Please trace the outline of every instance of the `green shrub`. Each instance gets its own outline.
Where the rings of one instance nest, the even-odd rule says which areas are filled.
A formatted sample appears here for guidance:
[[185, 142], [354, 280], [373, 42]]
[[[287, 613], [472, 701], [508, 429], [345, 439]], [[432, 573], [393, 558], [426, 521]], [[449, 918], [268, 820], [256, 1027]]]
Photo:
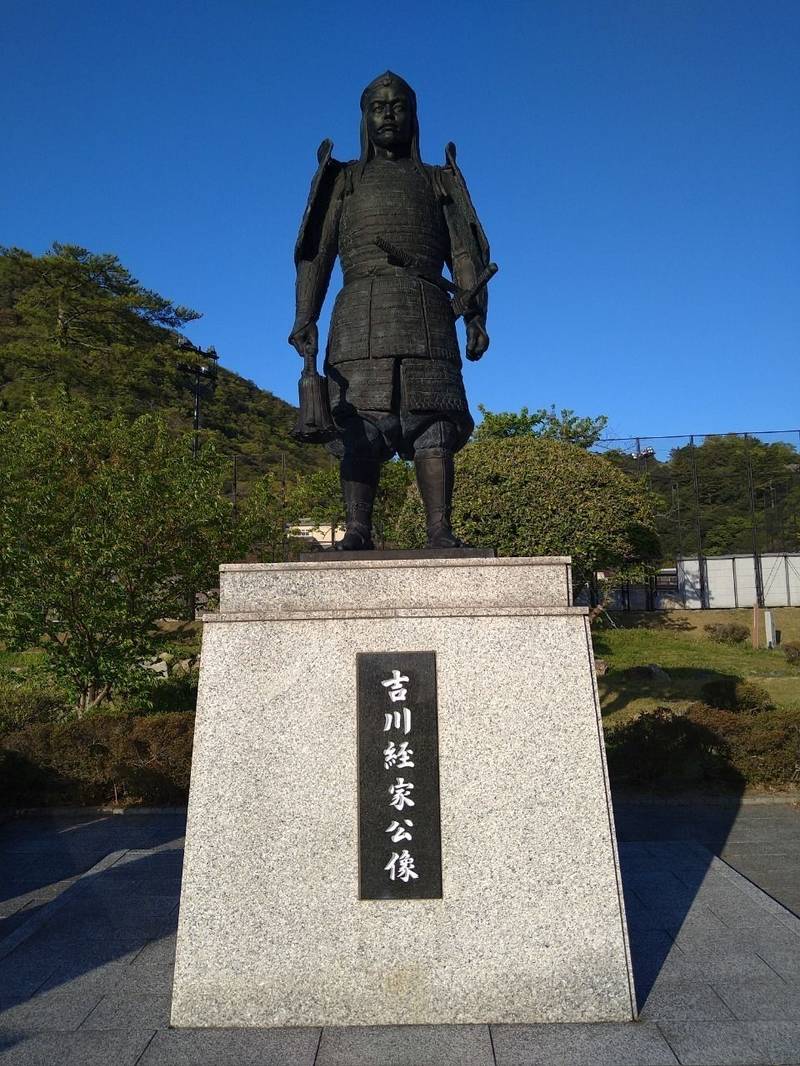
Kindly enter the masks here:
[[680, 714], [663, 707], [609, 731], [606, 742], [610, 775], [615, 783], [666, 790], [699, 787], [711, 787], [741, 790], [747, 786], [784, 786], [790, 783], [800, 759], [800, 711], [772, 710], [746, 715], [697, 703]]
[[704, 630], [709, 634], [709, 638], [716, 642], [731, 645], [740, 645], [746, 643], [752, 635], [748, 626], [738, 623], [713, 623], [704, 626]]
[[787, 662], [792, 665], [800, 665], [800, 641], [791, 641], [782, 645], [782, 649]]
[[676, 713], [667, 708], [658, 708], [609, 732], [606, 741], [609, 771], [613, 781], [647, 788], [687, 788], [715, 782], [734, 788], [738, 783], [738, 776], [728, 761], [726, 741], [717, 734], [687, 716]]
[[[572, 555], [574, 579], [578, 586], [597, 570], [613, 568], [619, 576], [661, 556], [654, 516], [656, 499], [638, 479], [627, 476], [606, 459], [569, 443], [532, 436], [481, 439], [467, 445], [457, 456], [453, 521], [456, 532], [472, 545], [495, 547], [500, 556]], [[425, 520], [419, 493], [412, 484], [397, 524], [396, 537], [404, 547], [420, 547], [425, 541]]]
[[729, 766], [749, 785], [765, 785], [780, 786], [789, 784], [800, 761], [800, 712], [796, 710], [772, 709], [744, 716], [736, 713], [695, 703], [686, 712], [695, 724], [724, 739]]
[[129, 714], [157, 714], [175, 712], [194, 712], [196, 705], [198, 677], [197, 672], [188, 675], [163, 677], [149, 676], [145, 682], [133, 692], [124, 693], [114, 697], [114, 703], [117, 708]]
[[98, 715], [58, 724], [37, 724], [0, 738], [0, 751], [5, 756], [0, 781], [0, 805], [33, 806], [56, 804], [96, 804], [115, 801], [127, 804], [181, 803], [186, 801], [190, 773], [194, 715], [189, 712], [146, 716]]
[[704, 684], [701, 689], [703, 701], [713, 707], [734, 712], [755, 713], [774, 709], [774, 705], [767, 690], [760, 685], [734, 677], [721, 677]]
[[0, 677], [0, 735], [18, 730], [30, 724], [60, 721], [70, 716], [72, 712], [71, 702], [67, 692], [50, 678], [27, 675], [16, 675], [5, 671]]

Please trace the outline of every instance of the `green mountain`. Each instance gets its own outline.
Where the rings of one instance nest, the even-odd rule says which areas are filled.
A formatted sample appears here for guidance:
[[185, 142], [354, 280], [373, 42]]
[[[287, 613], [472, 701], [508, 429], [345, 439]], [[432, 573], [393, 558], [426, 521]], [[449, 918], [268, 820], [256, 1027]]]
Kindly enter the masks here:
[[[201, 315], [143, 287], [113, 255], [96, 255], [76, 246], [55, 244], [40, 257], [16, 248], [0, 248], [0, 406], [11, 413], [34, 401], [44, 403], [59, 390], [83, 396], [102, 416], [119, 410], [132, 419], [144, 413], [160, 412], [176, 432], [192, 430], [194, 402], [193, 377], [180, 369], [180, 363], [212, 365], [210, 360], [178, 348], [181, 328]], [[201, 400], [202, 438], [212, 437], [222, 453], [238, 457], [238, 478], [244, 488], [260, 473], [305, 472], [328, 467], [332, 461], [321, 447], [298, 444], [290, 435], [298, 409], [231, 371], [220, 366], [214, 388], [204, 379]]]

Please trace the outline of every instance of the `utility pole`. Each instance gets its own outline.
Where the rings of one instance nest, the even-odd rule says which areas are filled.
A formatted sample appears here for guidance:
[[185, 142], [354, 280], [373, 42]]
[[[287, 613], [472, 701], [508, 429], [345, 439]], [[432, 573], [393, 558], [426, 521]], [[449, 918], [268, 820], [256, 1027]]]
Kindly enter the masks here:
[[233, 460], [232, 483], [232, 509], [234, 522], [238, 521], [238, 455], [234, 453]]
[[288, 553], [289, 549], [287, 531], [287, 475], [286, 454], [283, 450], [281, 453], [281, 517], [282, 539], [282, 558], [285, 562], [288, 558]]
[[[201, 423], [201, 398], [204, 382], [208, 382], [210, 390], [214, 389], [217, 379], [217, 365], [218, 355], [214, 347], [210, 347], [205, 350], [196, 346], [186, 338], [180, 337], [177, 342], [178, 351], [195, 354], [201, 361], [194, 363], [178, 362], [178, 369], [192, 378], [192, 388], [194, 396], [192, 458], [196, 461], [199, 450], [199, 435]], [[191, 589], [187, 591], [187, 612], [189, 621], [194, 621], [196, 605], [196, 590]]]
[[203, 382], [208, 382], [211, 390], [215, 387], [217, 379], [217, 361], [219, 357], [213, 346], [205, 350], [192, 344], [187, 338], [180, 337], [177, 346], [181, 352], [191, 352], [206, 362], [189, 363], [179, 362], [178, 369], [191, 377], [194, 401], [192, 457], [196, 459], [199, 449], [199, 435], [201, 420], [201, 399], [203, 388]]
[[690, 438], [690, 456], [691, 472], [696, 512], [696, 528], [699, 574], [699, 588], [701, 604], [701, 608], [707, 608], [707, 598], [705, 572], [705, 565], [703, 549], [702, 522], [699, 483], [694, 434]]
[[759, 554], [754, 479], [752, 461], [752, 443], [749, 434], [744, 434], [747, 442], [747, 467], [748, 489], [754, 571], [755, 593], [755, 601], [753, 609], [753, 647], [759, 647], [759, 609], [764, 607], [763, 577], [760, 553]]

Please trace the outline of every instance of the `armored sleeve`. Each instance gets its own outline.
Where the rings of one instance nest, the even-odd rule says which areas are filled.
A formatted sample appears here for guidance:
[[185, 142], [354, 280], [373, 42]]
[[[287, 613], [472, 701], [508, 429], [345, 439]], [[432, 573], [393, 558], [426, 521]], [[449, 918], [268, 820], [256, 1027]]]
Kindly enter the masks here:
[[[462, 290], [469, 290], [475, 285], [479, 275], [490, 262], [490, 251], [488, 242], [474, 207], [462, 173], [456, 163], [455, 147], [451, 142], [446, 149], [446, 165], [440, 172], [444, 195], [443, 208], [450, 238], [451, 250], [450, 264], [455, 284]], [[474, 298], [472, 315], [477, 314], [485, 321], [488, 308], [488, 293], [485, 286]]]
[[338, 232], [344, 188], [344, 165], [331, 158], [332, 143], [327, 141], [320, 146], [319, 156], [320, 164], [314, 177], [295, 248], [295, 262], [297, 271], [296, 292], [296, 329], [318, 319], [326, 294], [338, 249]]

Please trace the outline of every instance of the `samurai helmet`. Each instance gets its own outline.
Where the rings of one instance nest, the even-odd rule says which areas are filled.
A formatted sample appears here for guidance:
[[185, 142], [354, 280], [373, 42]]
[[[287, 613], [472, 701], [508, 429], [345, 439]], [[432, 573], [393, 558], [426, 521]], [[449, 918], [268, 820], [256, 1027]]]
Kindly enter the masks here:
[[415, 92], [403, 78], [391, 71], [387, 71], [373, 79], [362, 92], [360, 100], [360, 107], [362, 115], [360, 131], [361, 149], [360, 163], [364, 164], [375, 155], [374, 148], [368, 136], [366, 120], [366, 109], [372, 93], [378, 88], [393, 87], [409, 101], [412, 115], [412, 136], [410, 148], [410, 155], [412, 160], [421, 171], [422, 167], [419, 149], [419, 127], [417, 113], [417, 101]]

